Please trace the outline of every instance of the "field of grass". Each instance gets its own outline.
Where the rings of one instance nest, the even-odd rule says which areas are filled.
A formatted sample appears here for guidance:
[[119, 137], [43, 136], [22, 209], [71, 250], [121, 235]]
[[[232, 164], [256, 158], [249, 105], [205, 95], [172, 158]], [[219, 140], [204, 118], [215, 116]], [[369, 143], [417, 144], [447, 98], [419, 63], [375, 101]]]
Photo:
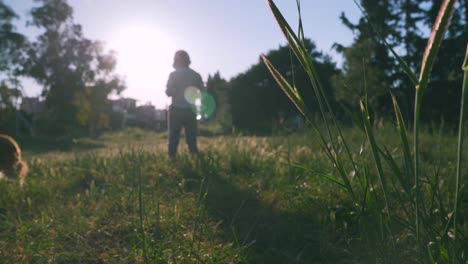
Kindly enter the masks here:
[[[90, 139], [20, 140], [30, 167], [30, 172], [23, 190], [14, 182], [0, 181], [0, 258], [2, 263], [380, 263], [416, 263], [420, 260], [417, 252], [414, 234], [401, 226], [393, 226], [392, 248], [382, 243], [382, 231], [359, 212], [347, 193], [327, 178], [336, 176], [336, 169], [321, 149], [313, 132], [301, 132], [269, 137], [239, 136], [211, 136], [198, 138], [202, 153], [196, 157], [187, 156], [185, 144], [181, 145], [179, 159], [172, 162], [166, 158], [166, 135], [136, 130], [126, 130]], [[456, 135], [425, 132], [420, 135], [421, 174], [427, 179], [436, 180], [440, 194], [423, 199], [434, 199], [431, 204], [446, 203], [454, 186]], [[345, 130], [353, 156], [370, 159], [369, 145], [361, 132], [350, 128]], [[459, 228], [459, 235], [467, 237], [468, 195], [462, 195], [459, 216], [462, 224]], [[396, 129], [375, 129], [379, 141], [391, 144], [399, 139]], [[447, 212], [437, 211], [435, 206], [431, 218], [446, 218]], [[400, 194], [392, 192], [389, 196], [390, 203], [397, 203]], [[388, 149], [401, 162], [400, 149]], [[428, 183], [424, 188], [432, 188]]]

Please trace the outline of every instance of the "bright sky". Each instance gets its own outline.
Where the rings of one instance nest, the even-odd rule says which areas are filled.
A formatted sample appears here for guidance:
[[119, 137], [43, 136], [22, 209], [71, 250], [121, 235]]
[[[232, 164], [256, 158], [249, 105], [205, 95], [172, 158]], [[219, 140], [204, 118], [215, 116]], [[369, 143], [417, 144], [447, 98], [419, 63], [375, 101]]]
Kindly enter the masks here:
[[[138, 100], [140, 104], [151, 102], [158, 108], [164, 108], [170, 102], [164, 92], [168, 75], [172, 70], [172, 57], [176, 50], [183, 49], [189, 52], [192, 62], [191, 67], [199, 72], [205, 81], [209, 75], [219, 71], [222, 77], [229, 79], [246, 70], [259, 61], [259, 55], [286, 43], [273, 17], [265, 0], [130, 0], [68, 0], [74, 9], [74, 21], [82, 25], [86, 37], [104, 42], [107, 49], [112, 49], [118, 52], [119, 63], [117, 69], [118, 73], [125, 75], [128, 87], [123, 96], [132, 97]], [[320, 50], [331, 55], [340, 63], [341, 58], [331, 50], [332, 43], [350, 44], [353, 37], [350, 30], [340, 23], [339, 16], [343, 10], [351, 20], [355, 21], [359, 16], [359, 11], [352, 0], [306, 0], [301, 1], [305, 34], [315, 42]], [[33, 0], [7, 0], [3, 1], [15, 10], [22, 20], [17, 22], [17, 29], [25, 35], [34, 35], [34, 28], [25, 28], [25, 23], [29, 10], [36, 5]], [[276, 0], [277, 4], [293, 27], [297, 27], [297, 9], [295, 0]], [[28, 96], [37, 96], [41, 89], [27, 80], [24, 84], [25, 91]]]

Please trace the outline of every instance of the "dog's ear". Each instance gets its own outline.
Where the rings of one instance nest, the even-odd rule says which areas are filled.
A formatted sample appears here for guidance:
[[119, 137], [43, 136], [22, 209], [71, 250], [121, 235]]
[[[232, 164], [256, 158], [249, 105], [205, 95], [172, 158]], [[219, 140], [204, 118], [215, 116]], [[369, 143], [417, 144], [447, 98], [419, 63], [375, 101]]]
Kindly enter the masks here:
[[16, 164], [17, 175], [19, 179], [20, 184], [21, 188], [24, 184], [26, 176], [29, 170], [28, 166], [27, 165], [24, 161], [18, 161], [17, 166]]

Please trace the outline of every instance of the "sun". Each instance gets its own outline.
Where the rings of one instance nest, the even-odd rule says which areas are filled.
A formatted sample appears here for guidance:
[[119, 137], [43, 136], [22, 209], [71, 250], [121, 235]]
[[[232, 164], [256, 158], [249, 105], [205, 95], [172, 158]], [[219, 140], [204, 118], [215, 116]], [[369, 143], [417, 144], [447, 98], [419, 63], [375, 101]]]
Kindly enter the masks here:
[[116, 51], [118, 61], [116, 69], [118, 73], [122, 74], [126, 77], [127, 89], [123, 92], [123, 96], [135, 98], [141, 103], [146, 103], [150, 102], [158, 108], [163, 108], [167, 105], [169, 101], [165, 94], [165, 88], [167, 79], [169, 74], [172, 70], [172, 61], [173, 55], [176, 50], [167, 36], [155, 28], [149, 26], [140, 25], [125, 28], [121, 30], [110, 44], [110, 48]]

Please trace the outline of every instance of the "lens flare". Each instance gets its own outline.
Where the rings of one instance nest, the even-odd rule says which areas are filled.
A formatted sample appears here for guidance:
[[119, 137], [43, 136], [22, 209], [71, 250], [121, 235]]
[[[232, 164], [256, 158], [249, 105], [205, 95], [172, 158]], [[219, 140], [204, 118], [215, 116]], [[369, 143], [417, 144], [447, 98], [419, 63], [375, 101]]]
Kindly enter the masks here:
[[211, 117], [214, 113], [216, 108], [216, 102], [214, 98], [211, 94], [203, 92], [201, 95], [201, 101], [200, 114], [201, 114], [203, 118], [207, 119]]
[[184, 92], [184, 97], [187, 102], [192, 105], [195, 105], [198, 98], [200, 98], [200, 92], [198, 88], [191, 86], [189, 87], [187, 87]]
[[216, 102], [214, 98], [211, 94], [205, 92], [201, 92], [198, 88], [191, 86], [185, 89], [184, 93], [184, 97], [186, 101], [190, 104], [193, 111], [197, 116], [198, 120], [210, 118], [214, 113], [216, 108]]

